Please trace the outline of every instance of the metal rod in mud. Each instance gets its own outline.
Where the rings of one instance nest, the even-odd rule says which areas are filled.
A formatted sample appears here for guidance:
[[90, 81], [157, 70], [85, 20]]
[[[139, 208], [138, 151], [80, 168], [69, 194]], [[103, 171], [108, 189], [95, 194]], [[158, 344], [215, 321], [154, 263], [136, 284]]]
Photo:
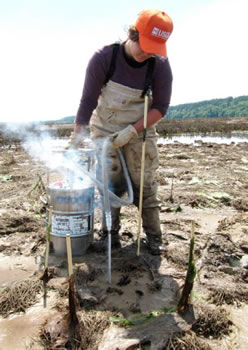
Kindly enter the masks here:
[[108, 281], [111, 285], [112, 280], [111, 275], [111, 240], [112, 236], [110, 230], [108, 233]]
[[144, 178], [144, 174], [145, 158], [146, 138], [147, 123], [148, 107], [148, 94], [145, 95], [144, 110], [144, 124], [143, 137], [142, 150], [141, 165], [140, 182], [140, 186], [139, 205], [139, 219], [138, 224], [137, 243], [137, 256], [141, 255], [140, 254], [140, 238], [141, 228], [142, 210], [143, 198]]
[[[112, 237], [111, 230], [112, 224], [112, 220], [110, 208], [109, 197], [108, 198], [106, 196], [106, 193], [104, 196], [104, 201], [108, 203], [108, 211], [105, 211], [106, 224], [108, 231], [108, 266], [107, 270], [108, 276], [108, 281], [110, 285], [112, 280], [111, 274], [112, 276], [111, 268], [112, 260], [111, 251]], [[106, 199], [106, 197], [107, 199], [107, 201], [105, 201]]]
[[104, 210], [103, 215], [105, 215], [106, 226], [108, 233], [108, 251], [107, 249], [108, 255], [108, 265], [107, 267], [108, 281], [111, 285], [111, 242], [112, 238], [111, 234], [112, 222], [112, 217], [111, 213], [110, 200], [108, 190], [108, 178], [106, 168], [107, 167], [102, 165], [106, 164], [105, 154], [104, 149], [105, 151], [107, 144], [111, 141], [107, 137], [104, 141], [102, 154], [101, 158], [102, 166], [102, 181], [104, 185], [103, 188], [103, 200]]

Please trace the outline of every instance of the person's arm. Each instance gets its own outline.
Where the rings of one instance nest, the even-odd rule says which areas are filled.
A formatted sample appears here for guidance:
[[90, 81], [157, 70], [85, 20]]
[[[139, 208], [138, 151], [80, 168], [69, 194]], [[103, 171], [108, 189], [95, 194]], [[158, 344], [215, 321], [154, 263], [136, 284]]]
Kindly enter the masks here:
[[74, 132], [78, 134], [82, 133], [83, 132], [88, 128], [88, 125], [84, 125], [75, 123], [74, 126]]
[[[148, 112], [147, 119], [147, 127], [149, 127], [156, 123], [163, 117], [162, 113], [158, 110], [153, 108]], [[133, 127], [136, 129], [137, 133], [141, 132], [144, 128], [144, 117], [142, 117], [142, 118], [138, 120], [134, 125], [133, 123]]]
[[87, 130], [89, 126], [89, 122], [92, 112], [95, 108], [97, 104], [98, 98], [101, 92], [102, 87], [106, 77], [106, 73], [108, 65], [108, 48], [106, 47], [101, 50], [96, 52], [92, 57], [89, 62], [87, 67], [82, 96], [75, 120], [74, 129], [71, 133], [68, 143], [65, 148], [68, 149], [72, 147], [77, 147], [81, 143], [83, 138], [87, 135]]
[[83, 90], [80, 102], [75, 121], [75, 126], [74, 131], [77, 132], [81, 127], [76, 125], [84, 126], [88, 126], [93, 110], [96, 108], [99, 96], [105, 80], [108, 69], [111, 56], [112, 50], [111, 46], [107, 46], [100, 50], [95, 53], [90, 60], [87, 67], [86, 72]]

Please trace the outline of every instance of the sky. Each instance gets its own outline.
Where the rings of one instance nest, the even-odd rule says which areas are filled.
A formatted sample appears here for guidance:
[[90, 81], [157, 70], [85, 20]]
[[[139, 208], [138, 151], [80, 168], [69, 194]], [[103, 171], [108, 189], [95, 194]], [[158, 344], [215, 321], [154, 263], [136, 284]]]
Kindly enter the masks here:
[[0, 0], [0, 122], [15, 123], [58, 119], [76, 114], [81, 96], [87, 64], [94, 51], [103, 46], [120, 39], [125, 40], [128, 27], [134, 23], [140, 11], [150, 8], [158, 8], [168, 13], [174, 24], [174, 30], [167, 43], [168, 56], [173, 72], [173, 88], [171, 105], [196, 102], [216, 98], [235, 97], [248, 94], [248, 44], [248, 26], [247, 22], [248, 0], [155, 0], [151, 1], [127, 0], [121, 2], [114, 0], [97, 1], [69, 0]]

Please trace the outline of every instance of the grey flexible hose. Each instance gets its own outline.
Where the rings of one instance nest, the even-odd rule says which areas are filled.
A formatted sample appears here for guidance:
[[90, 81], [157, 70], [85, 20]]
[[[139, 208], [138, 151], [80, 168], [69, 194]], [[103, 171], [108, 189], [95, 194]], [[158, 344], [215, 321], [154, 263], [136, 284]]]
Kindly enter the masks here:
[[[107, 157], [107, 149], [108, 145], [111, 141], [110, 138], [106, 138], [103, 143], [101, 158], [102, 174], [102, 183], [91, 173], [83, 167], [79, 170], [93, 182], [97, 185], [98, 189], [102, 192], [103, 198], [104, 213], [106, 222], [106, 227], [108, 231], [108, 282], [111, 283], [111, 231], [112, 225], [111, 206], [116, 208], [120, 207], [124, 205], [129, 205], [133, 203], [134, 196], [132, 184], [130, 179], [124, 157], [120, 149], [117, 149], [127, 185], [128, 193], [128, 200], [124, 200], [113, 193], [108, 187], [109, 179], [108, 180]], [[109, 204], [111, 199], [111, 205]], [[74, 168], [75, 171], [75, 165]]]
[[130, 177], [128, 173], [127, 167], [125, 162], [124, 157], [120, 149], [117, 149], [120, 159], [123, 170], [124, 176], [127, 183], [128, 197], [127, 201], [119, 197], [115, 194], [109, 189], [108, 188], [108, 184], [107, 167], [105, 159], [106, 159], [106, 153], [108, 142], [111, 142], [109, 138], [106, 138], [103, 145], [102, 155], [101, 159], [103, 160], [102, 165], [104, 169], [102, 170], [105, 174], [104, 179], [105, 177], [105, 184], [101, 183], [95, 176], [83, 168], [81, 170], [85, 176], [86, 176], [96, 184], [99, 190], [103, 193], [106, 191], [108, 192], [109, 200], [111, 200], [111, 206], [117, 208], [122, 206], [126, 206], [132, 204], [134, 198], [133, 189]]

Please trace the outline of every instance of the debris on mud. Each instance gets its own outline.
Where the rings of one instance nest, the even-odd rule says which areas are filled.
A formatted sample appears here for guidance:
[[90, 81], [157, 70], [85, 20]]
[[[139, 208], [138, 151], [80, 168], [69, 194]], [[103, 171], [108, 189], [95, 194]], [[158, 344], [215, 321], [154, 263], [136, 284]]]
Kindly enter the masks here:
[[[158, 196], [161, 202], [160, 218], [165, 248], [162, 255], [155, 258], [151, 256], [145, 246], [141, 246], [141, 257], [136, 257], [137, 208], [131, 205], [122, 208], [120, 237], [121, 249], [112, 249], [112, 284], [106, 282], [107, 264], [106, 249], [99, 250], [89, 249], [85, 255], [73, 260], [75, 291], [80, 337], [75, 345], [78, 349], [97, 350], [135, 349], [196, 350], [225, 349], [225, 343], [233, 333], [237, 334], [237, 348], [247, 348], [245, 328], [239, 327], [240, 317], [233, 324], [227, 311], [243, 312], [242, 306], [248, 302], [247, 272], [248, 260], [248, 219], [247, 206], [248, 190], [246, 178], [247, 174], [242, 159], [247, 159], [248, 144], [215, 145], [211, 144], [190, 145], [172, 144], [159, 146], [160, 164], [157, 175], [159, 186]], [[21, 258], [35, 259], [44, 256], [46, 224], [45, 203], [40, 200], [47, 183], [47, 170], [43, 165], [29, 157], [21, 148], [0, 148], [1, 164], [0, 181], [1, 185], [0, 204], [0, 259], [8, 259], [8, 265], [0, 264], [0, 275], [2, 279], [0, 301], [0, 321], [7, 320], [9, 315], [20, 315], [37, 302], [42, 300], [42, 283], [37, 276], [41, 271], [42, 264], [37, 264], [30, 279], [22, 278], [26, 260]], [[66, 259], [56, 257], [51, 253], [49, 260], [49, 268], [54, 270], [53, 277], [47, 284], [47, 311], [45, 323], [36, 331], [42, 349], [69, 349], [72, 345], [68, 340], [68, 299], [67, 264]], [[196, 276], [194, 283], [192, 302], [193, 315], [187, 323], [175, 310], [184, 284], [188, 268], [191, 225], [195, 221], [195, 254]], [[96, 209], [94, 237], [98, 243], [102, 215]], [[111, 321], [114, 317], [127, 321], [126, 325]], [[136, 323], [147, 315], [145, 324]], [[8, 349], [8, 337], [2, 347]], [[19, 282], [14, 281], [17, 275]]]
[[6, 317], [11, 314], [20, 312], [24, 312], [30, 307], [36, 303], [38, 299], [38, 297], [42, 290], [42, 285], [41, 281], [34, 279], [28, 279], [28, 280], [17, 283], [10, 287], [7, 287], [1, 290], [0, 301], [0, 314]]
[[58, 314], [54, 314], [52, 318], [45, 323], [41, 332], [41, 344], [47, 349], [83, 349], [92, 350], [96, 349], [99, 342], [105, 329], [109, 327], [110, 323], [109, 319], [111, 314], [106, 312], [100, 312], [92, 311], [88, 312], [84, 312], [80, 314], [79, 325], [81, 339], [74, 342], [73, 348], [69, 341], [68, 336], [68, 322], [67, 315], [62, 313]]
[[205, 306], [201, 305], [197, 310], [198, 316], [191, 329], [199, 336], [207, 338], [211, 337], [215, 339], [216, 338], [221, 338], [226, 335], [228, 335], [231, 331], [231, 327], [233, 324], [229, 317], [228, 312], [224, 308], [209, 306]]
[[8, 213], [1, 215], [0, 235], [7, 235], [19, 232], [19, 233], [34, 232], [39, 228], [39, 224], [36, 219], [26, 215], [22, 215], [18, 214], [13, 216], [13, 214]]
[[195, 333], [191, 331], [187, 332], [185, 332], [177, 334], [175, 334], [171, 336], [164, 350], [210, 350], [212, 349], [205, 341], [198, 337], [197, 337]]
[[207, 286], [210, 291], [209, 300], [214, 304], [219, 306], [220, 305], [225, 305], [223, 304], [231, 305], [235, 305], [239, 306], [243, 303], [247, 303], [248, 301], [248, 289], [247, 284], [245, 285], [240, 284], [238, 288], [235, 288], [235, 284], [230, 284], [225, 287], [226, 286]]

